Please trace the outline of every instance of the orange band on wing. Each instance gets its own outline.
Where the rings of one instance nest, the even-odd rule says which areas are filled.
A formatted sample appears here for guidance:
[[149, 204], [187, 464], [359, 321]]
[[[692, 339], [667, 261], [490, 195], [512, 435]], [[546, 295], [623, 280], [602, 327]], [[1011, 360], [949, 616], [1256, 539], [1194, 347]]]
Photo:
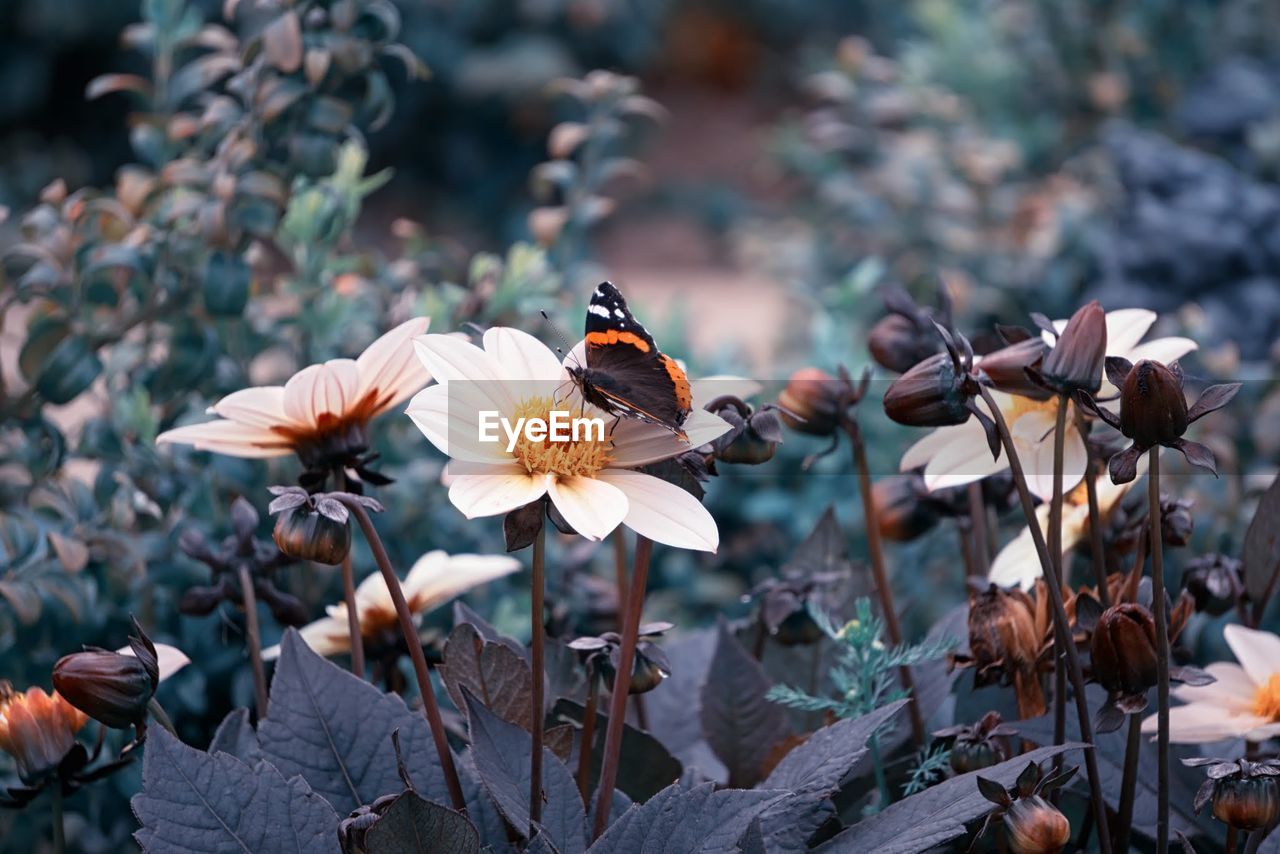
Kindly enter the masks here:
[[630, 344], [646, 354], [650, 349], [649, 344], [642, 338], [634, 333], [610, 329], [606, 332], [591, 332], [586, 335], [586, 340], [589, 346], [602, 346], [620, 343]]
[[685, 373], [676, 361], [669, 356], [661, 353], [660, 357], [663, 365], [674, 384], [678, 404], [682, 410], [690, 410], [692, 402], [691, 389]]

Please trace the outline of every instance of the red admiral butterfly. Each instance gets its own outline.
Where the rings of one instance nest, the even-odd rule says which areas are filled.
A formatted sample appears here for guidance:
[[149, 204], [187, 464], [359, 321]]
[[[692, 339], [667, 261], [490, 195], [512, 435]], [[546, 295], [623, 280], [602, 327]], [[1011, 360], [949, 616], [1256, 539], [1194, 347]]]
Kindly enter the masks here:
[[660, 352], [652, 336], [632, 315], [623, 297], [613, 284], [605, 281], [594, 290], [587, 312], [585, 325], [586, 365], [569, 367], [569, 374], [586, 401], [610, 414], [633, 417], [666, 428], [683, 440], [688, 441], [683, 426], [691, 411], [692, 401], [690, 385], [684, 372], [674, 359]]

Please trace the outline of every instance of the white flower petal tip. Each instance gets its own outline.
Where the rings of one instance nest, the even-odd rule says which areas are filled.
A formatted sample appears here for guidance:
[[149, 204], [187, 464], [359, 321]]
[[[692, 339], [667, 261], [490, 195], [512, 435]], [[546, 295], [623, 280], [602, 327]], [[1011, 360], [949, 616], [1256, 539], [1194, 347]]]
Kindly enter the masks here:
[[[176, 673], [191, 663], [190, 657], [177, 648], [167, 644], [155, 643], [160, 681], [163, 681]], [[117, 653], [127, 655], [136, 655], [129, 645], [116, 650]]]

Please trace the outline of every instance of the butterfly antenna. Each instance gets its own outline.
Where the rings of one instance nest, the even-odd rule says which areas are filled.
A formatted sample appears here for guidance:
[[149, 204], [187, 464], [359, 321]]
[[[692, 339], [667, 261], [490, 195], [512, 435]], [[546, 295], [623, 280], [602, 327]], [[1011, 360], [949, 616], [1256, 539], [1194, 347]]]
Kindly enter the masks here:
[[574, 358], [575, 364], [577, 361], [573, 354], [573, 349], [569, 344], [568, 339], [560, 328], [549, 316], [545, 310], [539, 310], [541, 315], [560, 341], [563, 346], [556, 348], [557, 353], [566, 358]]

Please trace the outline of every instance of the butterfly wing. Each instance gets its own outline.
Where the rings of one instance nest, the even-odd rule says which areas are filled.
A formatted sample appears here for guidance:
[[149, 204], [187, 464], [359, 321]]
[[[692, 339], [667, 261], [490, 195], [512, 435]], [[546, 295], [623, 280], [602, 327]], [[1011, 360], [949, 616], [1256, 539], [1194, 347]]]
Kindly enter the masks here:
[[620, 292], [611, 283], [605, 282], [595, 289], [586, 315], [587, 373], [592, 390], [611, 405], [603, 408], [663, 426], [683, 437], [681, 427], [691, 411], [691, 391], [686, 375], [674, 359], [660, 352], [652, 336], [633, 316]]

